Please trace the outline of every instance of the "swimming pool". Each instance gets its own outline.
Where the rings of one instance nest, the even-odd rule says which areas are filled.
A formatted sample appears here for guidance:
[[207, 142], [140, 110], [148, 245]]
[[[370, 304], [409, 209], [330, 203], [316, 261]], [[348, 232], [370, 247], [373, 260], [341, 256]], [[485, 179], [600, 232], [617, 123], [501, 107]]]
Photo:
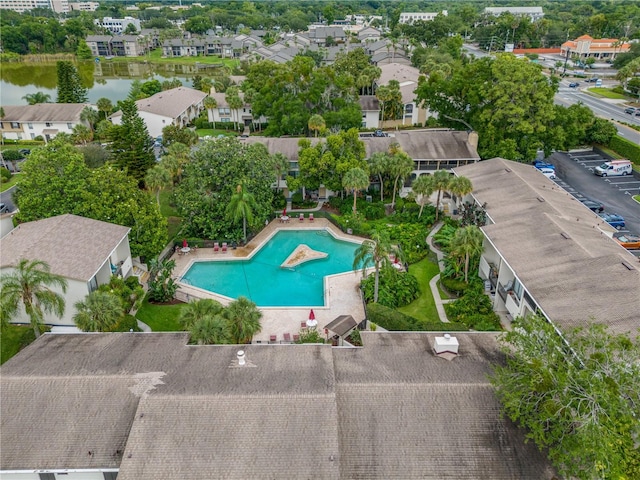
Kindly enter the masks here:
[[[324, 276], [352, 271], [355, 250], [359, 247], [359, 243], [338, 240], [325, 230], [285, 230], [278, 232], [266, 242], [254, 256], [249, 259], [217, 261], [195, 261], [182, 278], [184, 283], [234, 299], [244, 295], [260, 307], [305, 306], [324, 306]], [[329, 254], [326, 258], [311, 260], [294, 267], [280, 267], [300, 244], [308, 245], [313, 250]]]

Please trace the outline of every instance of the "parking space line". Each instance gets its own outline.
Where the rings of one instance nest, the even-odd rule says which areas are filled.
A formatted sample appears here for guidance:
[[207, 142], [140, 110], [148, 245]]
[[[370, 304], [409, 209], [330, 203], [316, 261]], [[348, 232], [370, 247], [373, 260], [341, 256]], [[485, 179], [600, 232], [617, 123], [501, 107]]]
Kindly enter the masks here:
[[611, 185], [629, 184], [633, 184], [637, 183], [640, 184], [640, 181], [635, 181], [631, 180], [631, 181], [611, 182], [610, 180]]

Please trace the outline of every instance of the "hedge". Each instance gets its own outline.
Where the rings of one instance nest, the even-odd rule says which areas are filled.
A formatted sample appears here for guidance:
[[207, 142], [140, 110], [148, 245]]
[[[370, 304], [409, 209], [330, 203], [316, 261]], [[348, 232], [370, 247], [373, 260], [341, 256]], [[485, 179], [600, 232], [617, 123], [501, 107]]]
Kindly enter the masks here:
[[640, 166], [640, 146], [618, 135], [614, 136], [610, 142], [609, 147], [617, 153], [625, 157], [631, 161], [636, 165]]
[[367, 306], [367, 319], [372, 322], [389, 331], [468, 331], [468, 329], [464, 324], [453, 322], [448, 323], [438, 322], [422, 322], [412, 317], [382, 305], [375, 303], [369, 303]]

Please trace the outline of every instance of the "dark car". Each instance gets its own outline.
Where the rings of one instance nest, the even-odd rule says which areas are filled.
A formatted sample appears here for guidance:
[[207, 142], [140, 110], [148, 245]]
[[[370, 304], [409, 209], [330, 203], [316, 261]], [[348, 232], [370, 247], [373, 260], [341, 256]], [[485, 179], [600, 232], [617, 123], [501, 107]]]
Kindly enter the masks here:
[[8, 212], [8, 208], [7, 207], [4, 203], [0, 203], [0, 214]]
[[621, 215], [609, 213], [599, 213], [598, 215], [610, 225], [618, 230], [625, 227], [625, 223], [624, 219]]
[[576, 88], [580, 85], [579, 84], [578, 82], [571, 82], [570, 84], [569, 82], [569, 87], [572, 88]]
[[594, 83], [598, 81], [600, 79], [597, 77], [593, 77], [588, 79], [585, 81]]
[[31, 152], [31, 150], [29, 149], [20, 149], [19, 152], [23, 155], [25, 156], [30, 154]]
[[632, 107], [627, 107], [624, 111], [624, 113], [634, 115], [632, 114], [637, 113], [636, 108]]
[[585, 198], [580, 200], [586, 207], [593, 211], [597, 213], [603, 212], [604, 210], [604, 206], [601, 202], [593, 200], [594, 199]]

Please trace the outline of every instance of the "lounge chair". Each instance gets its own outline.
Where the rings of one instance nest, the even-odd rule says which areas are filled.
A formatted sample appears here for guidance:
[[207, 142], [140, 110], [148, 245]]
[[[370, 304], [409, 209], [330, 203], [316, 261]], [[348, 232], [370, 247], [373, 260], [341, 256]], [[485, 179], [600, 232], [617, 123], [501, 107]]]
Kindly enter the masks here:
[[294, 343], [299, 341], [300, 339], [300, 335], [298, 334], [293, 334], [293, 341]]
[[309, 221], [312, 222], [314, 221], [314, 217], [313, 213], [310, 213], [309, 216]]
[[218, 252], [220, 248], [218, 242], [214, 242], [214, 248], [213, 246], [214, 252]]
[[222, 253], [227, 252], [227, 248], [228, 248], [227, 242], [223, 242], [222, 245]]
[[284, 333], [283, 338], [284, 336], [284, 342], [287, 343], [291, 343], [291, 337], [290, 333]]
[[277, 336], [275, 335], [270, 335], [269, 339], [269, 343], [276, 343], [277, 340]]
[[302, 222], [304, 221], [304, 215], [305, 214], [301, 213], [299, 215], [299, 221]]

